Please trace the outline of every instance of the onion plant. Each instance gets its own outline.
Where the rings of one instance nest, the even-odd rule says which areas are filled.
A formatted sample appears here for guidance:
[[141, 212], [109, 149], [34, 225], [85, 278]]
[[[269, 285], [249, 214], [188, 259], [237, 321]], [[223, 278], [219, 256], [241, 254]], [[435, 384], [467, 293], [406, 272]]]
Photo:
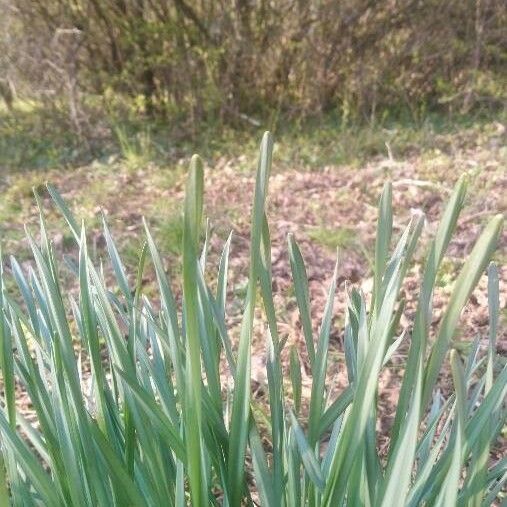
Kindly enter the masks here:
[[[89, 254], [85, 224], [79, 223], [54, 187], [47, 186], [55, 206], [62, 214], [78, 248], [79, 258], [60, 264], [47, 230], [40, 202], [40, 234], [26, 233], [34, 258], [33, 268], [24, 269], [13, 257], [3, 265], [0, 278], [0, 366], [4, 383], [1, 415], [0, 505], [93, 506], [263, 505], [268, 506], [489, 506], [498, 496], [507, 478], [507, 459], [492, 463], [490, 452], [506, 421], [507, 365], [495, 354], [499, 315], [499, 271], [490, 261], [502, 228], [502, 216], [494, 216], [485, 227], [459, 273], [436, 333], [431, 332], [433, 294], [439, 269], [457, 223], [466, 194], [467, 178], [459, 178], [427, 251], [417, 292], [418, 302], [411, 328], [398, 335], [404, 307], [400, 292], [423, 228], [424, 216], [415, 214], [399, 237], [393, 238], [392, 186], [387, 182], [380, 198], [371, 299], [351, 285], [339, 288], [347, 293], [343, 338], [348, 386], [337, 394], [328, 389], [331, 338], [338, 260], [318, 333], [313, 332], [308, 282], [302, 254], [294, 237], [288, 236], [288, 252], [306, 352], [291, 349], [286, 379], [280, 355], [288, 343], [279, 335], [272, 286], [270, 238], [266, 206], [273, 142], [269, 132], [262, 139], [252, 212], [249, 275], [238, 341], [232, 339], [226, 308], [230, 238], [225, 243], [216, 273], [210, 276], [206, 255], [209, 241], [202, 243], [204, 166], [196, 155], [191, 160], [186, 189], [182, 259], [182, 302], [179, 306], [148, 225], [136, 273], [129, 277], [105, 220], [103, 229], [113, 281]], [[453, 349], [460, 313], [485, 270], [488, 274], [489, 326], [486, 351], [479, 336], [464, 354]], [[380, 454], [377, 439], [379, 378], [399, 346], [406, 354], [393, 423], [387, 433], [388, 450]], [[263, 309], [267, 387], [263, 421], [251, 397], [251, 353], [256, 305]], [[152, 301], [142, 291], [143, 272], [149, 262], [154, 268], [159, 292]], [[301, 357], [308, 357], [312, 392], [308, 399], [302, 395]], [[71, 271], [79, 290], [67, 292], [60, 280], [62, 268]], [[19, 393], [27, 397], [36, 416], [29, 418], [16, 404]], [[439, 389], [439, 374], [452, 371], [452, 381]]]

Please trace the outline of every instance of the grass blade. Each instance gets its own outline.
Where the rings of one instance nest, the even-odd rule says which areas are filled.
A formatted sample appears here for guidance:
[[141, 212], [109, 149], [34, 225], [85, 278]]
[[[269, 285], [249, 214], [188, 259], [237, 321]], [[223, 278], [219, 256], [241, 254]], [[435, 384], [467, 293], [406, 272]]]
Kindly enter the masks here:
[[256, 182], [252, 222], [250, 271], [248, 287], [240, 335], [237, 365], [231, 422], [228, 473], [231, 496], [230, 501], [231, 505], [239, 505], [242, 493], [237, 484], [243, 484], [244, 470], [244, 460], [249, 429], [250, 399], [250, 377], [251, 373], [250, 352], [257, 282], [259, 277], [257, 265], [257, 259], [260, 254], [261, 238], [265, 209], [265, 204], [272, 152], [272, 139], [270, 133], [265, 133], [261, 146], [259, 165]]
[[498, 238], [502, 230], [503, 218], [500, 214], [490, 221], [477, 241], [474, 247], [461, 271], [456, 283], [440, 327], [438, 336], [432, 348], [428, 364], [426, 368], [423, 392], [423, 408], [427, 405], [450, 342], [455, 332], [458, 320], [462, 309], [469, 297], [479, 278], [486, 267], [496, 246]]
[[183, 243], [183, 285], [186, 349], [185, 383], [190, 387], [185, 390], [185, 409], [184, 413], [185, 421], [187, 452], [187, 463], [192, 503], [196, 506], [204, 506], [207, 502], [207, 481], [204, 471], [202, 439], [201, 388], [201, 371], [198, 298], [197, 277], [196, 272], [199, 268], [198, 247], [202, 218], [203, 170], [202, 163], [198, 157], [194, 156], [191, 162], [186, 189]]

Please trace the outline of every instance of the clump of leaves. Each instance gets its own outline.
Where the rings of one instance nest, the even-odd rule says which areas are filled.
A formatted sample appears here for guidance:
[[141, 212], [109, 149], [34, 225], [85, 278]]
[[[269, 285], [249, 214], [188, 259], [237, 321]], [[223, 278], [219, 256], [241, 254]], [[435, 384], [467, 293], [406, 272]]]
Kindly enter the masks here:
[[[449, 353], [454, 387], [443, 397], [436, 384], [456, 330], [461, 310], [489, 262], [503, 224], [499, 215], [488, 223], [461, 269], [434, 341], [429, 340], [433, 288], [465, 197], [466, 180], [459, 179], [428, 250], [394, 422], [389, 434], [389, 453], [380, 460], [376, 442], [378, 376], [404, 338], [395, 336], [403, 309], [399, 292], [423, 227], [423, 216], [414, 216], [392, 249], [392, 213], [391, 184], [386, 184], [380, 200], [375, 252], [373, 294], [368, 309], [363, 293], [349, 287], [344, 333], [345, 357], [349, 386], [333, 397], [325, 386], [338, 261], [318, 336], [312, 332], [308, 283], [302, 255], [293, 236], [288, 239], [289, 256], [312, 379], [311, 398], [302, 404], [300, 360], [295, 349], [290, 359], [291, 400], [283, 384], [281, 353], [286, 344], [279, 336], [271, 281], [270, 236], [265, 207], [271, 163], [272, 139], [267, 132], [262, 141], [252, 214], [249, 278], [237, 353], [231, 343], [225, 310], [230, 239], [225, 243], [216, 276], [216, 291], [207, 286], [207, 240], [201, 245], [203, 170], [199, 157], [192, 158], [187, 184], [182, 237], [182, 306], [179, 310], [159, 254], [148, 227], [134, 282], [130, 281], [106, 223], [103, 230], [116, 287], [107, 286], [103, 271], [88, 255], [85, 227], [79, 224], [53, 186], [48, 188], [55, 204], [62, 213], [80, 251], [77, 265], [70, 264], [79, 284], [78, 298], [65, 293], [59, 281], [59, 266], [40, 211], [40, 243], [27, 231], [36, 266], [26, 273], [13, 257], [0, 276], [0, 361], [5, 395], [0, 416], [1, 454], [0, 497], [2, 505], [134, 505], [138, 506], [191, 505], [347, 506], [491, 505], [507, 478], [507, 462], [490, 463], [490, 449], [506, 420], [507, 366], [498, 367], [494, 352], [499, 310], [499, 285], [496, 266], [489, 265], [489, 338], [486, 356], [481, 357], [478, 338], [463, 363], [456, 350]], [[256, 302], [260, 298], [265, 313], [269, 435], [261, 435], [251, 403], [250, 356]], [[142, 273], [149, 259], [153, 263], [160, 292], [156, 303], [142, 294]], [[26, 391], [36, 416], [29, 421], [16, 408], [16, 386]], [[5, 290], [5, 280], [14, 277], [22, 303]], [[228, 379], [221, 375], [221, 361], [227, 362]], [[260, 437], [270, 439], [269, 457]]]

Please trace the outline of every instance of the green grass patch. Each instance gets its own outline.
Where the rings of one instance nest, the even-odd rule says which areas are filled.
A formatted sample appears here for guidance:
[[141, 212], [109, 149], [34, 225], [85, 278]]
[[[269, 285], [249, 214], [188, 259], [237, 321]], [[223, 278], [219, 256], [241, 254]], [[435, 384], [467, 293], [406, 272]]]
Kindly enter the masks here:
[[[134, 170], [152, 163], [163, 165], [177, 161], [184, 154], [200, 152], [206, 160], [215, 161], [223, 156], [238, 158], [238, 146], [249, 161], [255, 156], [255, 144], [251, 141], [261, 128], [251, 126], [240, 129], [212, 120], [200, 124], [197, 132], [177, 129], [178, 121], [172, 118], [148, 120], [134, 113], [135, 107], [123, 111], [113, 111], [104, 106], [98, 97], [87, 98], [85, 109], [89, 117], [84, 131], [79, 135], [69, 122], [65, 108], [48, 110], [36, 102], [17, 101], [12, 112], [0, 107], [0, 166], [13, 171], [60, 167], [73, 167], [97, 161], [104, 163], [119, 161]], [[482, 127], [496, 121], [505, 121], [505, 111], [485, 114], [447, 116], [443, 114], [426, 114], [419, 120], [403, 113], [387, 112], [374, 121], [345, 121], [342, 115], [331, 113], [297, 122], [278, 119], [271, 125], [280, 142], [275, 147], [278, 165], [289, 167], [293, 164], [315, 170], [327, 165], [347, 164], [358, 165], [375, 156], [402, 157], [410, 153], [431, 150], [438, 146], [448, 150], [454, 133], [469, 129], [479, 133]], [[239, 160], [236, 165], [239, 169], [242, 164]]]
[[344, 227], [329, 228], [322, 226], [320, 227], [311, 228], [308, 233], [309, 237], [317, 243], [331, 250], [336, 250], [338, 247], [345, 250], [357, 247], [357, 238], [356, 234], [352, 229]]

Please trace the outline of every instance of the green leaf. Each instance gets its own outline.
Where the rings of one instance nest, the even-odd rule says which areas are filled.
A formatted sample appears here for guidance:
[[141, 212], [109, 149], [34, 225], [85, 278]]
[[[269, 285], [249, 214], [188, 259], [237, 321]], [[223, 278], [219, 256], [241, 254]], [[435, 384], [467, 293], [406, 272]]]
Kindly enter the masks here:
[[[394, 449], [400, 430], [401, 423], [407, 412], [411, 395], [415, 382], [416, 364], [421, 353], [425, 354], [430, 326], [433, 292], [438, 270], [455, 228], [466, 195], [467, 181], [465, 176], [461, 176], [456, 185], [445, 209], [434, 239], [431, 243], [429, 253], [426, 260], [421, 290], [419, 296], [412, 334], [412, 345], [409, 351], [409, 356], [407, 360], [408, 366], [405, 371], [399, 397], [394, 424], [391, 433], [391, 449]], [[422, 409], [421, 414], [425, 413]]]
[[463, 307], [487, 265], [495, 248], [502, 229], [503, 221], [502, 215], [497, 215], [490, 221], [477, 241], [457, 279], [448, 305], [441, 324], [437, 338], [432, 348], [428, 364], [426, 368], [423, 392], [423, 407], [427, 405], [450, 342], [456, 331], [457, 323]]
[[334, 299], [336, 290], [336, 284], [339, 262], [337, 257], [332, 280], [330, 286], [322, 320], [315, 360], [315, 367], [313, 373], [312, 391], [311, 392], [309, 418], [309, 441], [312, 446], [316, 444], [319, 434], [319, 426], [324, 406], [324, 395], [327, 366], [327, 359], [332, 320]]
[[118, 370], [116, 371], [125, 382], [128, 388], [151, 421], [157, 428], [160, 433], [167, 441], [178, 459], [185, 462], [185, 448], [177, 430], [153, 399], [152, 399], [142, 390], [137, 381], [124, 371]]
[[344, 426], [342, 444], [337, 449], [333, 458], [323, 497], [323, 505], [328, 507], [339, 504], [343, 500], [347, 487], [347, 481], [353, 465], [353, 460], [346, 459], [347, 456], [355, 456], [363, 439], [376, 391], [377, 385], [377, 379], [385, 354], [386, 347], [390, 332], [390, 323], [401, 282], [402, 254], [408, 238], [410, 228], [407, 228], [400, 241], [400, 246], [397, 250], [397, 256], [393, 261], [392, 273], [387, 284], [383, 299], [380, 305], [378, 316], [372, 322], [370, 334], [370, 343], [364, 362], [359, 373], [354, 399], [349, 416]]
[[418, 369], [415, 388], [409, 411], [401, 428], [401, 433], [396, 443], [396, 447], [390, 455], [382, 489], [381, 502], [381, 507], [403, 507], [412, 475], [419, 427], [419, 415], [423, 373], [421, 356], [419, 359]]
[[299, 413], [301, 405], [301, 393], [302, 387], [301, 368], [298, 354], [296, 348], [292, 345], [290, 352], [290, 375], [292, 386], [294, 405], [296, 413]]
[[453, 433], [454, 437], [452, 444], [452, 457], [449, 468], [441, 489], [436, 500], [435, 505], [445, 507], [445, 506], [456, 505], [456, 501], [459, 489], [460, 475], [462, 460], [462, 444], [464, 437], [464, 430], [466, 414], [466, 387], [464, 377], [463, 367], [456, 351], [452, 349], [451, 354], [451, 367], [453, 376], [454, 386], [456, 390], [457, 410], [457, 416]]
[[375, 250], [374, 285], [373, 291], [372, 306], [379, 303], [382, 278], [388, 257], [390, 241], [391, 241], [393, 220], [392, 215], [392, 186], [391, 182], [387, 182], [384, 186], [382, 194], [379, 203], [379, 214], [376, 237]]
[[22, 465], [23, 469], [38, 492], [43, 497], [45, 505], [60, 505], [61, 501], [56, 492], [50, 476], [44, 470], [41, 464], [27, 446], [9, 425], [2, 411], [0, 411], [0, 431], [3, 437], [3, 445], [9, 446], [15, 454], [17, 460]]
[[2, 373], [3, 393], [5, 404], [7, 408], [8, 420], [12, 427], [15, 428], [16, 424], [15, 391], [14, 371], [13, 362], [13, 351], [11, 333], [5, 314], [4, 305], [4, 280], [2, 256], [2, 250], [0, 245], [0, 368]]
[[314, 452], [310, 446], [293, 412], [290, 412], [292, 427], [305, 470], [313, 484], [321, 491], [323, 491], [325, 483], [320, 466], [315, 457]]
[[242, 490], [237, 485], [243, 484], [244, 470], [244, 460], [249, 429], [250, 399], [250, 379], [251, 375], [250, 352], [257, 283], [259, 276], [257, 259], [261, 252], [261, 239], [265, 210], [265, 204], [271, 161], [273, 142], [270, 133], [265, 133], [262, 141], [256, 183], [252, 220], [250, 266], [249, 280], [241, 328], [233, 400], [232, 414], [230, 428], [230, 439], [228, 468], [229, 488], [231, 492], [230, 505], [239, 505], [242, 494]]
[[288, 234], [288, 238], [289, 256], [296, 298], [299, 310], [306, 345], [312, 371], [315, 361], [315, 353], [310, 312], [308, 285], [308, 281], [305, 266], [300, 250], [292, 234]]
[[184, 408], [187, 454], [187, 466], [192, 502], [196, 506], [206, 505], [207, 501], [207, 492], [208, 488], [206, 478], [203, 474], [203, 443], [201, 402], [201, 376], [200, 341], [197, 276], [196, 271], [200, 268], [198, 256], [198, 247], [202, 219], [203, 169], [201, 160], [195, 155], [191, 161], [186, 188], [183, 242], [183, 286], [186, 350], [185, 382], [188, 387], [185, 391]]

